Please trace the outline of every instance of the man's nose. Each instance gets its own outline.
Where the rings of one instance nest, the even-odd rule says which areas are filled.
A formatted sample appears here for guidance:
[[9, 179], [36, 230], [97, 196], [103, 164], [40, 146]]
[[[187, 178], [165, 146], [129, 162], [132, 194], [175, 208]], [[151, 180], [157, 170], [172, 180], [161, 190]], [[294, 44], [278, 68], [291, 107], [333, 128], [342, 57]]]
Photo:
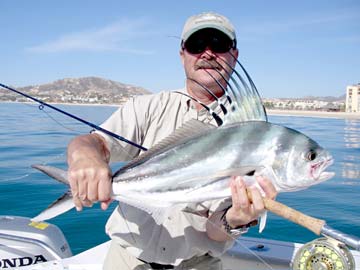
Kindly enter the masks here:
[[207, 46], [201, 56], [208, 59], [215, 58], [216, 56], [216, 54], [211, 50], [209, 46]]

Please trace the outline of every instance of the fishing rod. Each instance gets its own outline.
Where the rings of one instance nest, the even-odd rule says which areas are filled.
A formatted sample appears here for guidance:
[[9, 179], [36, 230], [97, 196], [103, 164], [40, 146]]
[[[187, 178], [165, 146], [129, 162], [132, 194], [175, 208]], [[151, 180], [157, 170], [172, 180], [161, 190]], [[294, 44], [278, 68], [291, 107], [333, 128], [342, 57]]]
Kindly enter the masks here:
[[292, 260], [291, 265], [293, 270], [314, 269], [321, 269], [328, 270], [332, 269], [355, 270], [355, 260], [353, 255], [347, 247], [348, 246], [360, 252], [360, 238], [352, 235], [346, 234], [327, 225], [325, 220], [318, 219], [304, 214], [281, 203], [267, 198], [263, 198], [265, 208], [275, 214], [291, 221], [306, 228], [316, 234], [325, 236], [325, 238], [319, 238], [305, 244], [298, 249]]
[[[41, 100], [24, 93], [17, 90], [1, 83], [0, 82], [0, 86], [5, 89], [9, 90], [25, 97], [34, 101], [38, 103], [42, 106], [46, 106], [69, 117], [74, 119], [89, 126], [106, 134], [117, 139], [127, 143], [138, 148], [139, 149], [145, 151], [148, 149], [136, 143], [116, 134], [97, 125], [92, 123], [85, 120], [58, 108], [45, 102]], [[42, 110], [42, 107], [39, 107], [40, 110]]]
[[266, 209], [280, 216], [304, 227], [311, 231], [317, 235], [322, 235], [330, 237], [339, 241], [353, 248], [358, 251], [360, 251], [360, 240], [358, 237], [346, 234], [328, 226], [324, 220], [318, 219], [304, 214], [281, 203], [264, 197], [263, 200]]

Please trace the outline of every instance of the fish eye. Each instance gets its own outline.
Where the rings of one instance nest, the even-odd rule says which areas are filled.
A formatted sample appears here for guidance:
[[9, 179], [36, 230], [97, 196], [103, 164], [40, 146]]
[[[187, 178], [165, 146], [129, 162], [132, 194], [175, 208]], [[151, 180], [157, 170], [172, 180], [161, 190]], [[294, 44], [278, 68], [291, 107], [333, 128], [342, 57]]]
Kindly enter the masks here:
[[315, 151], [314, 150], [310, 150], [306, 155], [305, 158], [310, 161], [312, 161], [316, 159], [317, 155]]

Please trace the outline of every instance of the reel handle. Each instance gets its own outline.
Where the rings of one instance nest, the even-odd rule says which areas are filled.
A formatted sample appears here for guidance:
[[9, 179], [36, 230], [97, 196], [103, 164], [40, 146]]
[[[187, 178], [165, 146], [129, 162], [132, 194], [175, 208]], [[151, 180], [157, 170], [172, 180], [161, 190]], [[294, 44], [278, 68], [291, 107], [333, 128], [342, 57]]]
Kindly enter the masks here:
[[270, 199], [265, 197], [263, 200], [265, 208], [275, 214], [291, 221], [304, 227], [313, 232], [317, 235], [320, 235], [324, 226], [327, 223], [323, 220], [317, 219], [304, 214], [281, 203]]

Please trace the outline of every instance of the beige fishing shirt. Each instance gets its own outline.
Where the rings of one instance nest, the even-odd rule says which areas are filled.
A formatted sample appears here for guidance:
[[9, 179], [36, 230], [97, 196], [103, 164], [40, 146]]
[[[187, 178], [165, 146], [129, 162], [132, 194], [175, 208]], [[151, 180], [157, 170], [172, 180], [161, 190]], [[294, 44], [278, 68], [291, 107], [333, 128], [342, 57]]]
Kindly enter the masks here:
[[[234, 243], [231, 241], [224, 243], [210, 240], [207, 235], [205, 226], [208, 218], [197, 215], [180, 211], [186, 207], [198, 211], [206, 216], [215, 211], [222, 211], [230, 204], [230, 200], [224, 201], [217, 200], [197, 204], [177, 205], [172, 208], [168, 217], [161, 225], [156, 224], [152, 216], [137, 208], [120, 202], [118, 207], [113, 212], [106, 225], [106, 231], [110, 237], [137, 258], [149, 262], [178, 265], [183, 260], [209, 253], [213, 256], [219, 256], [227, 250]], [[149, 149], [155, 144], [172, 133], [176, 129], [189, 120], [195, 119], [216, 125], [213, 117], [209, 115], [205, 109], [197, 111], [189, 98], [181, 94], [172, 92], [162, 92], [157, 94], [134, 97], [121, 107], [107, 120], [101, 126]], [[111, 152], [111, 161], [120, 161], [129, 160], [138, 155], [140, 151], [135, 147], [115, 139], [98, 131], [95, 131], [104, 136]], [[214, 110], [221, 115], [220, 109]], [[185, 92], [185, 88], [179, 91]], [[207, 207], [205, 211], [203, 206]]]

